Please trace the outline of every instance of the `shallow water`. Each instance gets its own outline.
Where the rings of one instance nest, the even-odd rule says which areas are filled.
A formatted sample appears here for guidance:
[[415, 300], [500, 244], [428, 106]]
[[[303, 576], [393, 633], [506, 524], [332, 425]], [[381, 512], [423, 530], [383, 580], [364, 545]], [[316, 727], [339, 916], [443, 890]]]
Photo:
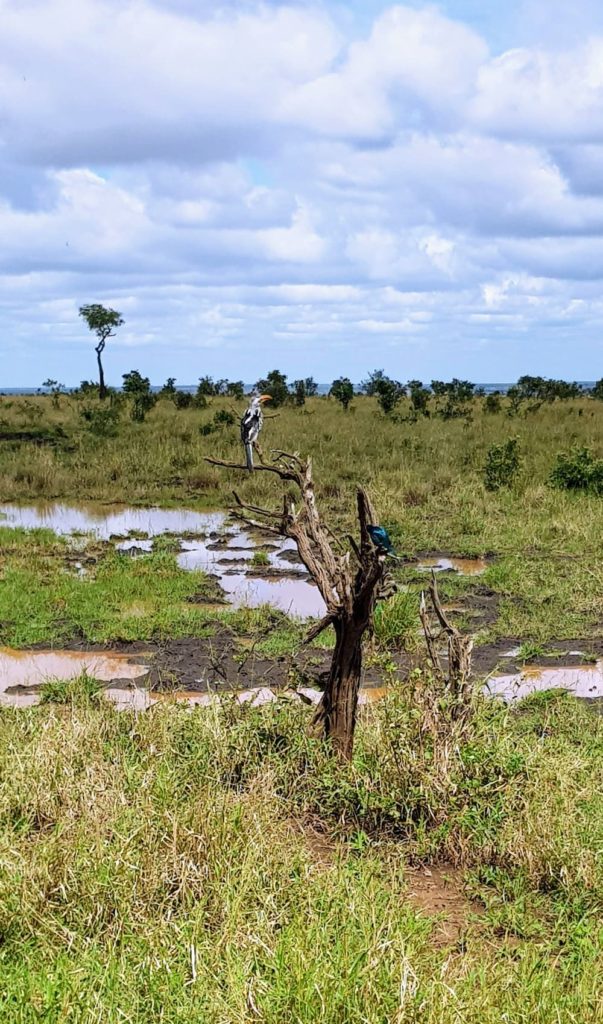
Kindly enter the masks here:
[[[217, 577], [230, 604], [236, 607], [257, 607], [268, 604], [297, 618], [321, 617], [326, 609], [319, 590], [309, 578], [296, 576], [304, 568], [290, 556], [297, 549], [294, 541], [269, 535], [257, 537], [221, 512], [197, 512], [185, 509], [135, 508], [108, 506], [54, 504], [30, 506], [0, 505], [0, 525], [26, 528], [45, 527], [65, 537], [87, 532], [99, 540], [123, 537], [116, 545], [116, 550], [136, 556], [153, 551], [153, 538], [167, 533], [182, 537], [187, 534], [199, 534], [199, 539], [181, 539], [177, 560], [180, 567], [187, 570], [200, 570]], [[263, 567], [252, 565], [255, 550], [264, 550], [267, 557], [266, 570], [279, 570], [280, 577], [264, 577], [257, 575]], [[146, 537], [129, 537], [131, 533], [146, 534]]]
[[[121, 710], [145, 711], [159, 704], [181, 703], [191, 706], [208, 706], [224, 700], [233, 699], [239, 702], [259, 706], [277, 700], [276, 694], [268, 687], [225, 693], [186, 690], [165, 692], [150, 691], [143, 683], [150, 669], [148, 664], [135, 662], [123, 653], [90, 653], [75, 651], [55, 651], [51, 650], [23, 651], [3, 647], [0, 651], [0, 706], [17, 707], [30, 707], [40, 703], [42, 686], [49, 681], [77, 679], [85, 670], [92, 678], [111, 684], [103, 689], [103, 696]], [[151, 655], [147, 653], [138, 657], [150, 659]], [[124, 685], [115, 684], [126, 680], [130, 682]]]
[[219, 512], [209, 513], [183, 509], [137, 508], [96, 505], [76, 506], [59, 503], [28, 505], [0, 504], [0, 526], [49, 529], [60, 535], [68, 535], [80, 533], [90, 533], [100, 540], [107, 540], [113, 537], [125, 537], [134, 532], [153, 537], [168, 533], [179, 534], [219, 531], [224, 525], [227, 515]]
[[0, 705], [19, 706], [29, 706], [38, 703], [40, 688], [49, 680], [68, 680], [77, 678], [85, 671], [92, 677], [102, 682], [143, 679], [149, 672], [148, 665], [135, 663], [126, 655], [115, 653], [90, 653], [75, 651], [22, 651], [3, 647], [0, 651]]
[[532, 666], [524, 668], [520, 673], [492, 676], [486, 685], [486, 693], [501, 696], [508, 700], [516, 700], [535, 692], [551, 689], [564, 689], [579, 697], [591, 699], [603, 696], [603, 660], [591, 665], [545, 667], [541, 666]]
[[461, 575], [472, 576], [481, 574], [485, 572], [488, 566], [485, 560], [481, 558], [469, 559], [471, 558], [447, 557], [429, 557], [421, 560], [418, 565], [418, 570], [439, 572], [448, 571], [453, 571]]

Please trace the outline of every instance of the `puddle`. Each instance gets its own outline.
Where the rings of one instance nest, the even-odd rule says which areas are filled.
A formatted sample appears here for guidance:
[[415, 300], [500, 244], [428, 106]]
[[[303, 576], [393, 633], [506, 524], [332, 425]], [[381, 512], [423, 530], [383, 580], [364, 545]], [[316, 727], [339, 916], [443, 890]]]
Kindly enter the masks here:
[[488, 567], [487, 562], [482, 558], [438, 557], [437, 556], [423, 559], [419, 562], [417, 568], [422, 571], [433, 571], [437, 572], [454, 571], [460, 575], [471, 576], [480, 575], [485, 572]]
[[[297, 618], [322, 617], [326, 608], [319, 591], [300, 565], [294, 540], [257, 534], [229, 520], [226, 513], [154, 508], [140, 509], [126, 507], [54, 504], [27, 506], [0, 504], [0, 525], [30, 529], [44, 527], [64, 536], [72, 536], [77, 544], [77, 534], [86, 533], [100, 540], [123, 538], [116, 543], [116, 550], [133, 558], [141, 557], [153, 550], [153, 539], [166, 533], [180, 538], [180, 549], [176, 555], [179, 566], [187, 570], [200, 570], [216, 576], [230, 604], [236, 607], [256, 607], [267, 604]], [[254, 552], [263, 552], [264, 562], [254, 562]], [[200, 539], [185, 539], [192, 534]]]
[[19, 706], [30, 706], [38, 702], [40, 687], [49, 680], [64, 680], [75, 679], [85, 671], [91, 676], [103, 682], [128, 679], [133, 680], [145, 678], [149, 670], [147, 665], [134, 663], [128, 656], [116, 653], [101, 654], [72, 651], [21, 651], [5, 648], [0, 650], [0, 705]]
[[528, 666], [519, 673], [491, 677], [486, 685], [486, 690], [488, 694], [501, 696], [507, 700], [517, 700], [535, 692], [551, 689], [565, 689], [577, 697], [592, 699], [603, 696], [603, 659], [595, 664], [574, 666], [556, 666], [551, 668], [539, 666]]
[[29, 505], [0, 504], [0, 526], [21, 527], [26, 529], [45, 528], [64, 536], [81, 533], [90, 533], [100, 540], [108, 540], [112, 537], [125, 537], [133, 533], [145, 534], [150, 538], [164, 534], [206, 533], [221, 530], [226, 520], [225, 513], [211, 513], [182, 509], [138, 508], [95, 505], [75, 506], [57, 503]]

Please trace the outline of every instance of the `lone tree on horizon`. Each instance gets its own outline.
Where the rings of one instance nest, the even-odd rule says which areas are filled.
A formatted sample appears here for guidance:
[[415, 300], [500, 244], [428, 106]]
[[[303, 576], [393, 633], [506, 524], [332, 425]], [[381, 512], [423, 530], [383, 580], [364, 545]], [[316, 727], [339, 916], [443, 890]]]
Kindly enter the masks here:
[[124, 321], [120, 313], [110, 308], [105, 307], [100, 304], [88, 304], [80, 307], [79, 314], [86, 322], [90, 330], [96, 335], [98, 342], [95, 348], [97, 356], [99, 375], [99, 398], [103, 401], [107, 394], [102, 361], [102, 355], [108, 338], [114, 336], [116, 328], [123, 325]]

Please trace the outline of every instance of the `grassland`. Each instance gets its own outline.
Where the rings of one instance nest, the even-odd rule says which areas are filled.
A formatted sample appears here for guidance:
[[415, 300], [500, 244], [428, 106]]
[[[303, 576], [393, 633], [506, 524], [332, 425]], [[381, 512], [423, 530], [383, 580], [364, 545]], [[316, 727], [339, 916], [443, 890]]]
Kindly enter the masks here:
[[[343, 769], [307, 731], [310, 710], [285, 696], [261, 709], [230, 703], [192, 711], [168, 701], [139, 716], [108, 707], [87, 679], [49, 689], [46, 703], [28, 710], [0, 708], [0, 1022], [82, 1024], [181, 1024], [185, 1022], [295, 1024], [594, 1024], [603, 1018], [603, 716], [564, 694], [541, 694], [512, 707], [478, 698], [472, 728], [457, 741], [437, 684], [421, 671], [396, 678], [386, 699], [362, 710], [353, 763]], [[525, 416], [487, 415], [476, 400], [471, 421], [429, 418], [414, 423], [385, 419], [368, 398], [347, 414], [327, 399], [314, 399], [301, 410], [287, 406], [266, 422], [263, 444], [313, 454], [319, 502], [336, 527], [351, 527], [355, 483], [367, 486], [402, 555], [432, 552], [489, 557], [481, 577], [442, 576], [442, 590], [483, 647], [502, 637], [519, 640], [527, 658], [580, 638], [584, 652], [598, 651], [603, 640], [603, 498], [553, 489], [548, 482], [556, 452], [578, 444], [601, 449], [603, 403], [587, 399], [547, 405]], [[52, 532], [0, 529], [0, 640], [14, 646], [210, 637], [225, 626], [242, 653], [251, 644], [266, 657], [296, 657], [302, 630], [282, 615], [218, 608], [210, 579], [178, 568], [171, 537], [139, 560], [117, 554], [110, 543], [83, 542], [77, 558], [91, 560], [87, 579], [73, 573], [73, 548]], [[179, 410], [162, 400], [142, 424], [123, 415], [113, 438], [91, 432], [74, 399], [1, 400], [0, 499], [178, 504], [211, 510], [227, 507], [233, 486], [250, 502], [277, 502], [274, 480], [213, 469], [203, 460], [210, 454], [232, 459], [240, 456], [236, 426], [203, 436], [199, 429], [230, 401], [218, 400], [208, 410]], [[381, 608], [368, 660], [388, 667], [388, 655], [401, 648], [420, 658], [415, 606], [422, 578], [410, 560], [394, 569], [403, 592]], [[511, 488], [490, 493], [483, 484], [487, 448], [515, 435], [520, 441], [523, 469]], [[421, 911], [417, 893], [436, 865], [449, 874], [457, 909], [455, 928], [443, 937], [434, 907]], [[494, 613], [473, 617], [479, 599]]]

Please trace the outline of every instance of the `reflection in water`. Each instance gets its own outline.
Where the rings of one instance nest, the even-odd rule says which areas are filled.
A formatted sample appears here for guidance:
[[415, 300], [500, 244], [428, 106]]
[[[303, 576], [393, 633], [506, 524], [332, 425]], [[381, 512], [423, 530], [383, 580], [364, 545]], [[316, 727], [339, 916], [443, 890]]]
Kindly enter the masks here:
[[85, 672], [91, 677], [103, 682], [143, 679], [148, 673], [148, 665], [135, 663], [126, 655], [115, 653], [90, 653], [75, 651], [24, 651], [2, 648], [0, 652], [0, 704], [19, 707], [30, 706], [38, 702], [40, 688], [49, 680], [74, 680]]
[[[224, 513], [209, 513], [178, 509], [144, 509], [66, 505], [22, 506], [0, 505], [0, 525], [29, 528], [45, 527], [65, 536], [86, 531], [102, 541], [114, 537], [125, 537], [116, 546], [121, 553], [136, 555], [153, 551], [153, 537], [168, 533], [180, 536], [193, 533], [201, 535], [203, 539], [181, 540], [177, 560], [180, 567], [189, 570], [200, 570], [217, 577], [230, 603], [236, 607], [257, 607], [268, 604], [292, 616], [303, 618], [323, 616], [326, 608], [318, 589], [309, 578], [292, 575], [302, 569], [296, 558], [296, 545], [291, 539], [270, 537], [269, 545], [261, 543], [265, 538], [256, 536], [228, 519]], [[253, 564], [254, 551], [258, 548], [264, 552], [267, 576], [261, 577], [262, 566]], [[128, 537], [131, 532], [148, 535], [143, 539]]]
[[176, 534], [213, 532], [223, 528], [226, 518], [225, 513], [211, 513], [182, 509], [138, 508], [95, 505], [77, 506], [54, 503], [28, 506], [0, 504], [0, 526], [31, 528], [47, 528], [60, 535], [68, 535], [76, 533], [91, 533], [100, 540], [106, 540], [113, 536], [124, 536], [136, 532], [152, 537], [168, 533]]
[[454, 571], [461, 575], [472, 576], [481, 574], [485, 572], [488, 566], [485, 560], [481, 558], [469, 559], [471, 558], [447, 557], [434, 557], [422, 559], [418, 566], [419, 570], [440, 572], [445, 571]]
[[486, 693], [501, 696], [508, 700], [516, 700], [535, 692], [551, 689], [566, 689], [576, 696], [591, 699], [603, 696], [603, 660], [595, 664], [563, 667], [559, 666], [552, 667], [532, 666], [524, 668], [521, 673], [496, 676], [491, 677], [486, 684]]

